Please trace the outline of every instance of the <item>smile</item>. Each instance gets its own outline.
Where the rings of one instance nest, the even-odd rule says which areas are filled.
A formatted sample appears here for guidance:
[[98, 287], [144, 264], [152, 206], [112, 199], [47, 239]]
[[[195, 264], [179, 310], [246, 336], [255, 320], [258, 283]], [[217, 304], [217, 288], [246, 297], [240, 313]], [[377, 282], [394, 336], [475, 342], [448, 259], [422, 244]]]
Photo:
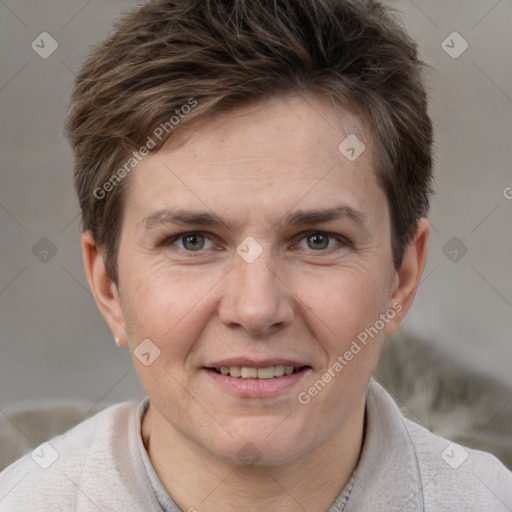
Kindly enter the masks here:
[[259, 366], [231, 365], [216, 365], [202, 368], [204, 375], [208, 377], [215, 387], [236, 396], [244, 398], [270, 398], [279, 396], [286, 392], [290, 393], [299, 386], [300, 382], [313, 370], [311, 366], [275, 364], [271, 366], [267, 364]]
[[213, 368], [212, 370], [221, 375], [244, 379], [270, 379], [287, 375], [291, 375], [307, 367], [299, 367], [280, 365], [275, 366], [263, 367], [260, 368], [244, 366], [233, 366], [227, 367], [223, 366], [219, 368]]

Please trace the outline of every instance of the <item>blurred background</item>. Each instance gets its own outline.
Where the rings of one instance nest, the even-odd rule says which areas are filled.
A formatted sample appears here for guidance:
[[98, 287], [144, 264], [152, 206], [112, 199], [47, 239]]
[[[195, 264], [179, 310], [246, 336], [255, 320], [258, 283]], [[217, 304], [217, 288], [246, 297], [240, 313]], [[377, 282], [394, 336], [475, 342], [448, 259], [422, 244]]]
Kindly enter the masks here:
[[[88, 48], [105, 38], [119, 13], [143, 2], [119, 0], [0, 0], [0, 368], [0, 419], [12, 423], [13, 407], [67, 399], [82, 400], [99, 407], [122, 400], [143, 397], [128, 352], [117, 348], [107, 326], [97, 310], [83, 272], [80, 245], [79, 213], [72, 182], [72, 157], [61, 131], [73, 80]], [[512, 271], [512, 67], [510, 59], [512, 52], [512, 2], [508, 0], [402, 0], [392, 2], [412, 36], [417, 40], [424, 60], [431, 66], [427, 79], [431, 98], [431, 113], [436, 129], [436, 193], [432, 200], [430, 219], [432, 224], [429, 259], [416, 301], [402, 330], [405, 338], [433, 348], [427, 352], [406, 344], [394, 354], [417, 372], [400, 377], [415, 380], [427, 366], [433, 379], [439, 371], [448, 380], [462, 368], [479, 376], [482, 390], [492, 378], [492, 407], [479, 412], [479, 427], [465, 421], [468, 437], [501, 416], [504, 435], [511, 430], [512, 404]], [[402, 405], [421, 421], [421, 402], [408, 394], [402, 380]], [[381, 373], [390, 382], [398, 375], [389, 357]], [[463, 384], [448, 406], [459, 399], [473, 402]]]

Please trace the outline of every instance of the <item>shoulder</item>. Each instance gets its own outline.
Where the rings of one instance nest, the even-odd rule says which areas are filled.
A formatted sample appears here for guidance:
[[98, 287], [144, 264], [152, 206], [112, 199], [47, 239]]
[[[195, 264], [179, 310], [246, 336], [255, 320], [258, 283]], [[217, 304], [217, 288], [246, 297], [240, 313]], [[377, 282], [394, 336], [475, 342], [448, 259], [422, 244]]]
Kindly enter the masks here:
[[366, 398], [366, 409], [367, 415], [365, 439], [352, 494], [355, 508], [349, 510], [378, 511], [386, 504], [387, 509], [429, 512], [483, 511], [490, 512], [512, 510], [512, 473], [494, 456], [484, 452], [463, 447], [439, 436], [404, 417], [391, 395], [381, 385], [371, 380]]
[[404, 425], [408, 433], [415, 452], [426, 507], [438, 507], [443, 499], [443, 509], [459, 510], [461, 502], [471, 504], [477, 509], [489, 511], [508, 510], [512, 503], [512, 472], [508, 469], [494, 456], [485, 452], [464, 447], [439, 436], [419, 425], [407, 419], [403, 418]]
[[130, 421], [132, 421], [137, 407], [136, 403], [122, 403], [108, 408], [79, 424], [64, 434], [44, 443], [5, 469], [0, 475], [0, 511], [23, 510], [63, 510], [76, 509], [77, 496], [81, 491], [86, 481], [95, 477], [90, 474], [92, 468], [102, 468], [103, 478], [115, 478], [116, 456], [116, 445], [127, 441]]

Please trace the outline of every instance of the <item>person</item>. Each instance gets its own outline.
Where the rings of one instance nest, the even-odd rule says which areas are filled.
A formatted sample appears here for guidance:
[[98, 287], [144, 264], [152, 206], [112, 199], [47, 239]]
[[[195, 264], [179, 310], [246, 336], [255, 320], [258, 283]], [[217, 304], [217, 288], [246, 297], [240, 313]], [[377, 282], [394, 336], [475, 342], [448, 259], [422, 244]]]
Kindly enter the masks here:
[[124, 403], [109, 407], [11, 465], [0, 475], [0, 510], [231, 511], [235, 510], [324, 511], [489, 511], [512, 510], [512, 474], [492, 455], [453, 444], [404, 418], [388, 393], [371, 377], [384, 339], [398, 329], [414, 300], [427, 257], [429, 196], [432, 190], [432, 135], [421, 61], [416, 47], [393, 12], [381, 2], [370, 0], [152, 0], [118, 20], [113, 33], [92, 52], [76, 78], [66, 129], [75, 157], [75, 180], [82, 216], [85, 272], [95, 299], [119, 346], [129, 350], [147, 398], [139, 404]]

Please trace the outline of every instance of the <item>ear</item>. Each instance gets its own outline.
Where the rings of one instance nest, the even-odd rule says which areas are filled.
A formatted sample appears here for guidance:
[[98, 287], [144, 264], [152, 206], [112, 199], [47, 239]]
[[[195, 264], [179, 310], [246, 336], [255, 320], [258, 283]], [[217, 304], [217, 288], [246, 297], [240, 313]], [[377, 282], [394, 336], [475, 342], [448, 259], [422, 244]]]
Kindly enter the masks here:
[[413, 303], [425, 267], [427, 256], [427, 247], [430, 230], [430, 226], [427, 218], [422, 218], [418, 223], [416, 233], [413, 239], [408, 245], [404, 254], [400, 268], [396, 272], [394, 290], [389, 302], [389, 308], [394, 310], [396, 313], [395, 317], [388, 322], [384, 331], [384, 336], [386, 337], [394, 333], [400, 326]]
[[89, 231], [82, 233], [81, 241], [86, 277], [97, 305], [102, 315], [108, 324], [115, 338], [120, 339], [120, 346], [128, 348], [124, 317], [121, 306], [121, 303], [117, 287], [112, 280], [105, 267], [102, 253], [98, 250], [91, 233]]

